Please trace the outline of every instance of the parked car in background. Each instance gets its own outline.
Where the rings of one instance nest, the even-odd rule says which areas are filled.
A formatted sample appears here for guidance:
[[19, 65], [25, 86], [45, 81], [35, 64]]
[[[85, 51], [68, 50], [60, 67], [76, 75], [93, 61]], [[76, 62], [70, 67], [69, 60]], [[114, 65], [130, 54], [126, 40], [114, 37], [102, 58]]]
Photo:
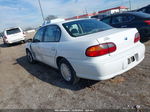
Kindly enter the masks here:
[[95, 19], [82, 19], [78, 20], [75, 20], [60, 22], [52, 24], [46, 25], [40, 28], [35, 35], [32, 42], [26, 44], [26, 50], [27, 58], [30, 63], [34, 63], [35, 61], [39, 61], [47, 64], [55, 68], [59, 69], [60, 72], [65, 81], [72, 84], [76, 83], [80, 78], [90, 79], [95, 80], [104, 80], [109, 79], [125, 72], [136, 66], [138, 64], [144, 59], [145, 50], [145, 46], [140, 42], [140, 36], [138, 32], [135, 28], [129, 29], [117, 29], [110, 26], [102, 22]]
[[14, 28], [10, 28], [5, 30], [4, 33], [3, 40], [4, 44], [10, 44], [18, 42], [25, 42], [25, 36], [22, 29], [20, 27], [16, 27]]
[[135, 11], [146, 13], [150, 14], [150, 5], [143, 7]]
[[[139, 32], [142, 37], [150, 37], [150, 15], [145, 13], [139, 12], [124, 12], [126, 13], [121, 13], [112, 15], [107, 17], [105, 17], [102, 19], [100, 20], [114, 27], [119, 28], [137, 28]], [[141, 38], [144, 39], [146, 38]]]
[[3, 33], [0, 33], [0, 39], [3, 38]]
[[55, 18], [57, 19], [53, 19], [48, 21], [45, 20], [43, 24], [41, 25], [43, 26], [49, 24], [51, 24], [57, 22], [65, 21], [65, 19], [61, 18]]
[[91, 18], [94, 18], [100, 20], [105, 17], [109, 15], [94, 15], [96, 16], [91, 16]]

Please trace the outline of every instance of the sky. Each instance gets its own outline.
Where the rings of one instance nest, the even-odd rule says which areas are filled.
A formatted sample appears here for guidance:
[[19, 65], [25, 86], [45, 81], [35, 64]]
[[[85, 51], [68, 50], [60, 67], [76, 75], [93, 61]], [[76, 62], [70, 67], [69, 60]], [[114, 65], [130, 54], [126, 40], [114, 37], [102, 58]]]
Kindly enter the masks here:
[[[42, 24], [43, 21], [42, 18], [39, 6], [38, 0], [0, 0], [0, 31], [2, 31], [6, 28], [19, 26], [23, 28], [23, 29], [29, 27], [36, 27]], [[49, 15], [55, 15], [61, 18], [66, 18], [74, 16], [83, 14], [87, 12], [90, 13], [102, 10], [119, 6], [124, 6], [129, 7], [129, 0], [40, 0], [44, 15], [44, 17], [47, 17]], [[132, 5], [132, 9], [140, 8], [141, 7], [150, 4], [150, 0], [130, 0]]]

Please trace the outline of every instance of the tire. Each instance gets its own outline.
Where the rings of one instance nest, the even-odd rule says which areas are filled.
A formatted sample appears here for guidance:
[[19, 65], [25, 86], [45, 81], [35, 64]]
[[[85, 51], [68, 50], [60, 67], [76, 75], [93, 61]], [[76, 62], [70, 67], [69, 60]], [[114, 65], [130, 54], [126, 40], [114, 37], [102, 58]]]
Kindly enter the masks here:
[[5, 43], [3, 44], [7, 47], [10, 47], [11, 45], [12, 44]]
[[23, 40], [22, 39], [21, 44], [24, 44], [25, 42], [25, 40]]
[[28, 50], [26, 50], [26, 56], [29, 63], [34, 64], [35, 62], [34, 57], [33, 59], [32, 53]]
[[65, 81], [66, 83], [74, 85], [75, 84], [79, 81], [79, 79], [76, 75], [76, 73], [71, 65], [66, 59], [63, 59], [59, 61], [59, 70], [61, 75]]
[[4, 46], [5, 46], [9, 47], [10, 45], [3, 40], [3, 42]]

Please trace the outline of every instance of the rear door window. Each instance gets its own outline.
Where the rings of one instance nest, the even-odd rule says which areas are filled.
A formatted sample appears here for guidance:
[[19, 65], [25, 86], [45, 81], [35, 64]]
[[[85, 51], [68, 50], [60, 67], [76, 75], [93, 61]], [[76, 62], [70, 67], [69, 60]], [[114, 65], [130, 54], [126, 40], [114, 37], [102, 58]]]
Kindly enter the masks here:
[[128, 16], [123, 16], [125, 15], [121, 16], [114, 16], [112, 19], [112, 24], [117, 24], [127, 22], [129, 22]]
[[10, 29], [6, 31], [6, 34], [9, 35], [19, 33], [21, 32], [19, 28], [12, 28], [14, 29]]

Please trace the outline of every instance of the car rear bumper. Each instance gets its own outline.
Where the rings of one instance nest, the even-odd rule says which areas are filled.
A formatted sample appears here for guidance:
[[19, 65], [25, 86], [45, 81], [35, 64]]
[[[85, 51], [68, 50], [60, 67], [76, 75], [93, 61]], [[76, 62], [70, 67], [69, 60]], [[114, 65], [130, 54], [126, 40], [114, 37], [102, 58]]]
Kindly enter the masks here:
[[25, 40], [25, 38], [20, 38], [13, 40], [14, 39], [10, 40], [8, 39], [4, 41], [6, 42], [4, 43], [10, 44], [19, 42]]
[[[142, 44], [140, 43], [136, 46], [135, 46], [127, 51], [116, 56], [109, 56], [105, 61], [100, 58], [93, 58], [91, 62], [91, 60], [69, 60], [69, 61], [75, 70], [76, 73], [78, 77], [87, 79], [98, 80], [104, 80], [112, 78], [125, 72], [129, 70], [139, 64], [144, 58], [145, 50], [145, 46]], [[128, 59], [131, 57], [136, 55], [136, 57], [138, 53], [138, 56], [135, 61], [130, 64], [128, 64]]]

